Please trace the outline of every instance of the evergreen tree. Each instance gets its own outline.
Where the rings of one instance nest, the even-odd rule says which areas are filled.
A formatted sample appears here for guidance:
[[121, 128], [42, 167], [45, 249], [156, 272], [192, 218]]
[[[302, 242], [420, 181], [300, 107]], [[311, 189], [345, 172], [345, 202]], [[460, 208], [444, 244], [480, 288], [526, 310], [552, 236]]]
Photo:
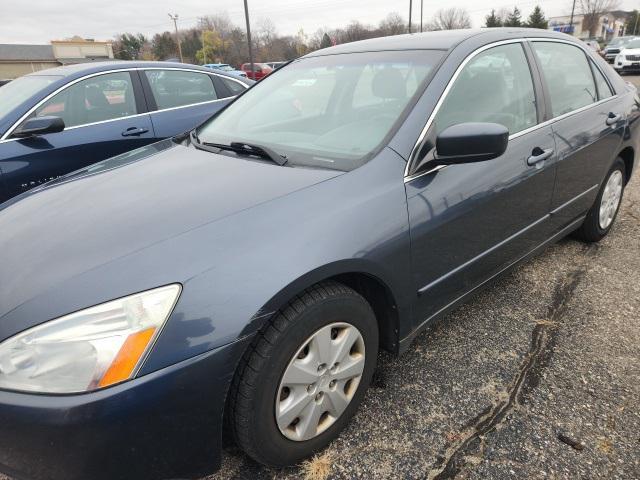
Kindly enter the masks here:
[[531, 28], [548, 29], [548, 22], [544, 15], [542, 10], [538, 4], [534, 9], [530, 15], [526, 24], [527, 27]]
[[509, 14], [504, 24], [505, 27], [521, 27], [522, 25], [521, 13], [518, 7], [514, 7], [514, 8], [513, 12]]
[[497, 15], [494, 9], [492, 9], [490, 14], [485, 17], [485, 26], [489, 28], [492, 27], [502, 27], [503, 25], [502, 19]]
[[326, 48], [332, 46], [332, 41], [328, 34], [325, 32], [323, 36], [320, 44], [320, 48]]

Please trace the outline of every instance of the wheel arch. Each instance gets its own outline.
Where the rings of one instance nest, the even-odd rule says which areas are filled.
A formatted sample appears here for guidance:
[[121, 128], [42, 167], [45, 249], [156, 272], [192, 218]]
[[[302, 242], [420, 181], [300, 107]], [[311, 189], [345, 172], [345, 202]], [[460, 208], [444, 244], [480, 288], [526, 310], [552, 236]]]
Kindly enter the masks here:
[[370, 263], [364, 260], [350, 261], [341, 261], [320, 267], [307, 273], [291, 282], [277, 293], [264, 305], [247, 326], [243, 334], [249, 334], [262, 328], [272, 315], [281, 309], [295, 296], [306, 289], [320, 282], [332, 280], [343, 284], [351, 288], [364, 297], [373, 309], [378, 324], [381, 348], [394, 353], [398, 353], [400, 325], [403, 309], [398, 303], [397, 297], [383, 273]]
[[635, 154], [633, 147], [627, 146], [617, 155], [623, 159], [625, 166], [626, 174], [625, 183], [628, 183], [632, 175], [633, 170], [634, 166]]

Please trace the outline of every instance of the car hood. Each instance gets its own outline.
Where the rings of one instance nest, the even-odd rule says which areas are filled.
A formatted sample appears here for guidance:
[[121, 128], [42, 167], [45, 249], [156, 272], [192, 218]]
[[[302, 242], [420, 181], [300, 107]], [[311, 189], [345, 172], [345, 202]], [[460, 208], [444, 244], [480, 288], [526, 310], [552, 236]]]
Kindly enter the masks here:
[[162, 241], [341, 174], [333, 170], [283, 167], [267, 163], [215, 154], [176, 144], [170, 140], [154, 144], [68, 175], [6, 203], [0, 209], [0, 318], [23, 303], [68, 280]]
[[620, 52], [621, 55], [640, 55], [640, 49], [634, 48], [635, 49], [630, 49], [622, 48]]

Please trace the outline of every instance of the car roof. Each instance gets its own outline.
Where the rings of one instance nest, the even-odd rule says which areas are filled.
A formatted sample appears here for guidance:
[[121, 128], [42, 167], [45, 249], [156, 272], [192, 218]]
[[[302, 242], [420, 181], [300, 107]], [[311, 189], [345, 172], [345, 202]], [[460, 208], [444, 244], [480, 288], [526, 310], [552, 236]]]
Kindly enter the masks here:
[[397, 50], [410, 50], [425, 49], [448, 50], [463, 42], [477, 36], [479, 43], [485, 43], [519, 37], [556, 38], [564, 40], [570, 40], [575, 43], [576, 39], [568, 35], [547, 30], [527, 28], [501, 28], [466, 29], [435, 31], [375, 38], [337, 45], [309, 53], [304, 57], [349, 53]]
[[[175, 69], [182, 69], [199, 70], [210, 74], [212, 70], [198, 65], [188, 64], [176, 62], [138, 61], [125, 61], [116, 60], [112, 61], [106, 61], [85, 63], [56, 67], [28, 74], [29, 76], [50, 75], [65, 77], [80, 77], [89, 74], [118, 69], [152, 68]], [[238, 78], [221, 71], [215, 73], [219, 75], [224, 75], [234, 79]]]

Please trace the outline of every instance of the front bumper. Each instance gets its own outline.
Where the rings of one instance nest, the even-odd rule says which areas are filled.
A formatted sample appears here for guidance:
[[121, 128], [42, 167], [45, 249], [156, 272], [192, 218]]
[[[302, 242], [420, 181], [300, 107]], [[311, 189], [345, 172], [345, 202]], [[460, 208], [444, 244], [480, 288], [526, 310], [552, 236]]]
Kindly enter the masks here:
[[614, 69], [619, 72], [636, 71], [634, 72], [640, 71], [640, 61], [631, 61], [624, 58], [616, 58], [613, 65]]
[[0, 391], [0, 471], [16, 479], [41, 480], [153, 480], [172, 478], [198, 478], [214, 471], [220, 467], [222, 439], [222, 420], [227, 390], [237, 363], [249, 339], [245, 339], [123, 384], [97, 392], [79, 395], [37, 395]]

